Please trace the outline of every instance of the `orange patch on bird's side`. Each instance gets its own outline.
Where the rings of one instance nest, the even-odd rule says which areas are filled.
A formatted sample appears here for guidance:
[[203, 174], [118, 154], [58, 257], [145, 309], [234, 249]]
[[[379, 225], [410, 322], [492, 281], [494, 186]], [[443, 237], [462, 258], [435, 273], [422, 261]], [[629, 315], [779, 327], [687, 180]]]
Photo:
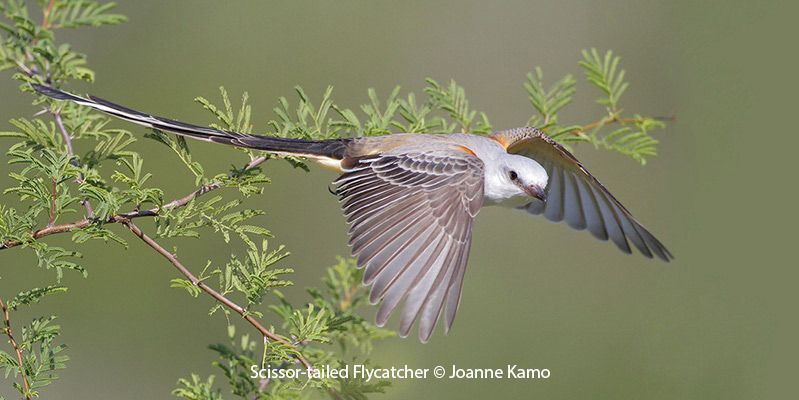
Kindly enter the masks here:
[[462, 146], [459, 146], [461, 150], [471, 155], [476, 157], [477, 156], [476, 153], [469, 148], [461, 145]]
[[489, 136], [489, 137], [499, 143], [503, 148], [507, 149], [508, 145], [505, 141], [503, 136], [495, 135], [494, 135]]

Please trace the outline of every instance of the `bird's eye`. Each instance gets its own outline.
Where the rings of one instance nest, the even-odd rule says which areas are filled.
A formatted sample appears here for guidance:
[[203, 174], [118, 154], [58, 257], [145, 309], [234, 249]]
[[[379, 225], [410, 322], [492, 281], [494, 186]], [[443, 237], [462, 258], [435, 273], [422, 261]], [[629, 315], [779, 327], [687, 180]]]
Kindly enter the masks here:
[[512, 181], [514, 181], [518, 179], [518, 175], [515, 171], [511, 170], [510, 172], [509, 170], [509, 176]]

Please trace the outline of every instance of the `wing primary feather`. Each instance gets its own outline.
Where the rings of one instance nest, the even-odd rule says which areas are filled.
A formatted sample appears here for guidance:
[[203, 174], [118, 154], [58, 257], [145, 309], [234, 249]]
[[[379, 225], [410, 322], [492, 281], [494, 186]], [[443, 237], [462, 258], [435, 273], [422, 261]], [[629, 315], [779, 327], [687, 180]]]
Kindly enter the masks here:
[[[470, 230], [468, 226], [457, 224], [457, 230], [447, 235], [448, 249], [441, 253], [441, 262], [434, 276], [426, 276], [424, 281], [419, 282], [408, 295], [400, 326], [400, 333], [408, 334], [413, 323], [419, 316], [420, 311], [425, 315], [423, 310], [428, 302], [435, 301], [439, 298], [443, 299], [442, 289], [445, 293], [450, 283], [451, 270], [463, 249], [463, 243], [457, 239], [460, 235], [461, 230]], [[423, 332], [430, 332], [438, 317], [430, 321], [428, 316], [424, 323], [424, 315], [419, 321], [420, 339], [426, 341], [429, 335], [425, 336]]]
[[421, 229], [426, 227], [422, 224], [415, 223], [415, 219], [424, 215], [428, 210], [421, 210], [417, 213], [413, 214], [414, 220], [408, 220], [394, 226], [388, 227], [383, 231], [380, 232], [380, 236], [367, 237], [364, 245], [358, 244], [359, 248], [353, 247], [353, 254], [359, 255], [359, 260], [365, 263], [371, 262], [374, 257], [381, 253], [398, 238], [417, 232]]
[[549, 221], [558, 222], [563, 219], [563, 173], [560, 168], [555, 167], [551, 170], [549, 187], [546, 199], [547, 199], [544, 211], [544, 215]]
[[[384, 296], [386, 290], [400, 277], [405, 273], [407, 269], [415, 265], [420, 265], [415, 262], [427, 247], [423, 246], [433, 226], [428, 224], [423, 231], [411, 239], [406, 241], [402, 250], [394, 253], [385, 264], [381, 271], [377, 274], [377, 278], [374, 280], [370, 296], [370, 301], [375, 302]], [[408, 257], [405, 253], [408, 248], [412, 249]]]
[[619, 249], [628, 254], [630, 254], [631, 250], [621, 227], [618, 217], [610, 204], [608, 199], [600, 189], [592, 186], [592, 190], [596, 199], [606, 226], [610, 238], [616, 245]]
[[[391, 209], [392, 214], [387, 218], [371, 220], [352, 225], [350, 242], [353, 247], [353, 252], [359, 252], [359, 249], [367, 245], [372, 241], [380, 238], [380, 234], [393, 227], [412, 223], [417, 216], [426, 211], [424, 205], [417, 202], [408, 201], [401, 203]], [[365, 241], [361, 240], [363, 237]]]
[[[404, 289], [398, 286], [394, 286], [387, 290], [381, 301], [381, 304], [376, 317], [376, 321], [378, 325], [384, 324], [388, 319], [402, 299], [407, 297], [409, 285], [405, 285]], [[440, 253], [442, 246], [446, 246], [447, 242], [444, 239], [444, 235], [440, 233], [434, 240], [427, 244], [427, 249], [434, 245], [433, 249], [425, 263], [415, 275], [413, 280], [409, 282], [410, 286], [414, 286], [434, 265], [438, 258], [437, 254]], [[398, 279], [409, 279], [414, 271], [405, 271], [403, 276]]]
[[[357, 250], [353, 250], [353, 254], [358, 254], [358, 260], [363, 263], [368, 263], [372, 262], [374, 258], [381, 254], [389, 254], [384, 252], [386, 248], [396, 243], [401, 246], [400, 250], [411, 243], [399, 241], [398, 240], [407, 236], [416, 237], [412, 235], [422, 232], [430, 227], [420, 224], [416, 224], [408, 222], [391, 228], [392, 230], [382, 234], [381, 238], [369, 240], [369, 244], [365, 245], [362, 249]], [[391, 259], [378, 265], [381, 265], [375, 273], [378, 273]], [[426, 210], [419, 213], [420, 217]]]
[[595, 237], [604, 241], [608, 240], [608, 232], [606, 228], [598, 202], [594, 195], [589, 183], [577, 179], [576, 182], [580, 191], [582, 200], [584, 213], [588, 230]]
[[466, 265], [469, 256], [471, 241], [471, 237], [467, 237], [466, 243], [464, 245], [464, 251], [460, 254], [456, 266], [457, 270], [453, 272], [453, 278], [450, 282], [447, 291], [446, 309], [445, 313], [446, 315], [445, 334], [447, 334], [451, 328], [455, 318], [461, 300], [461, 296], [466, 269]]
[[619, 216], [624, 233], [641, 253], [648, 258], [652, 258], [653, 255], [635, 227], [635, 222], [631, 220], [631, 217], [626, 213], [617, 207], [615, 207], [616, 215]]
[[[428, 295], [424, 302], [419, 320], [419, 338], [421, 342], [425, 343], [429, 340], [440, 317], [447, 297], [449, 292], [453, 290], [453, 284], [460, 271], [465, 268], [465, 264], [468, 257], [468, 248], [457, 246], [448, 256], [446, 270], [442, 271], [442, 279], [438, 284]], [[464, 229], [471, 229], [467, 225]]]
[[394, 203], [404, 198], [408, 192], [399, 187], [395, 187], [381, 192], [382, 195], [386, 197], [384, 202], [382, 198], [380, 201], [368, 201], [368, 199], [361, 199], [346, 206], [342, 205], [345, 217], [349, 220], [353, 217], [353, 215], [363, 211], [371, 210], [376, 204], [384, 208], [395, 205]]
[[571, 227], [577, 230], [582, 230], [586, 228], [586, 223], [579, 190], [577, 186], [578, 184], [576, 178], [569, 172], [563, 170], [564, 190], [564, 214], [567, 224]]
[[671, 254], [662, 243], [658, 240], [644, 227], [638, 223], [633, 218], [634, 227], [648, 244], [650, 249], [662, 260], [668, 262], [674, 257]]

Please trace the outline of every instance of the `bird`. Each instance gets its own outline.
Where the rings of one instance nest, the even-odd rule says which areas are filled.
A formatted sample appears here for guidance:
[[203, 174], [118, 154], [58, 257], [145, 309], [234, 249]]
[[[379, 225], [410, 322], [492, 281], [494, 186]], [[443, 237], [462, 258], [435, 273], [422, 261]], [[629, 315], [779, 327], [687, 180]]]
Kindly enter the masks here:
[[371, 287], [368, 297], [371, 303], [377, 305], [376, 324], [382, 327], [404, 299], [404, 306], [400, 315], [399, 335], [406, 338], [418, 320], [418, 339], [424, 343], [429, 340], [439, 320], [444, 320], [444, 334], [450, 331], [458, 309], [471, 246], [473, 222], [483, 206], [500, 205], [543, 216], [551, 222], [563, 222], [577, 230], [586, 230], [599, 240], [611, 241], [624, 253], [632, 253], [630, 242], [644, 256], [669, 262], [674, 257], [665, 246], [647, 230], [573, 154], [539, 129], [527, 126], [484, 134], [453, 133], [448, 134], [398, 133], [381, 136], [311, 140], [246, 134], [195, 125], [144, 113], [93, 96], [81, 97], [52, 87], [32, 84], [37, 92], [53, 99], [73, 102], [146, 127], [204, 141], [254, 149], [282, 155], [301, 156], [339, 170], [341, 174], [334, 182], [334, 193], [338, 196], [349, 230], [349, 245], [359, 268], [364, 268], [363, 284]]

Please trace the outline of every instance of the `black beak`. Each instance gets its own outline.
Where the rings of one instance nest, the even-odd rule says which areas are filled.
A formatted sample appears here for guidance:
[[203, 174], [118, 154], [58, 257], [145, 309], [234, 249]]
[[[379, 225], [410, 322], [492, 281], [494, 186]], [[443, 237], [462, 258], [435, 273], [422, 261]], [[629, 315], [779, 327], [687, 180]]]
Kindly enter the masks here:
[[530, 196], [530, 197], [535, 198], [545, 203], [546, 201], [546, 196], [545, 189], [534, 185], [532, 185], [525, 188], [526, 193]]

